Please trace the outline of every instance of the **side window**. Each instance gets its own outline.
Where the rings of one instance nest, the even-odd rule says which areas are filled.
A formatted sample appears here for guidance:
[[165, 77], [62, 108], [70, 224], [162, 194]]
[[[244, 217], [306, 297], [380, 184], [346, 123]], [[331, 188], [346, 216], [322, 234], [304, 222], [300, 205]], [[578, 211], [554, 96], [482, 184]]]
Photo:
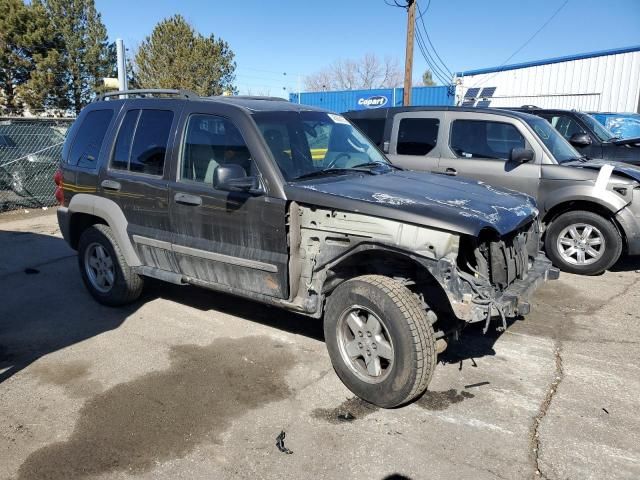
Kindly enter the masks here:
[[569, 116], [565, 115], [553, 115], [549, 120], [553, 127], [561, 133], [565, 139], [569, 140], [574, 134], [579, 133], [586, 133], [579, 123]]
[[431, 118], [405, 118], [400, 121], [398, 131], [397, 149], [397, 154], [410, 155], [425, 156], [436, 146], [440, 120]]
[[504, 160], [508, 160], [512, 149], [518, 147], [525, 148], [525, 139], [515, 126], [507, 123], [470, 120], [455, 120], [452, 124], [450, 145], [455, 154], [462, 158], [484, 158]]
[[165, 159], [173, 116], [173, 111], [163, 110], [145, 109], [143, 110], [134, 110], [127, 112], [120, 128], [117, 139], [111, 166], [119, 169], [159, 176], [163, 174]]
[[383, 143], [385, 123], [385, 118], [380, 118], [378, 119], [375, 118], [371, 119], [354, 119], [350, 121], [357, 126], [374, 143], [379, 147], [381, 147]]
[[219, 165], [234, 163], [243, 167], [248, 175], [255, 175], [249, 150], [239, 131], [232, 122], [225, 118], [212, 115], [206, 115], [196, 114], [189, 117], [183, 149], [180, 179], [205, 183], [212, 186], [214, 169]]
[[68, 159], [68, 164], [85, 168], [95, 168], [101, 147], [107, 130], [113, 116], [113, 110], [109, 109], [94, 110], [87, 114], [79, 128], [75, 137]]
[[128, 170], [129, 166], [129, 159], [134, 131], [137, 123], [140, 112], [140, 110], [129, 110], [126, 114], [124, 119], [120, 127], [117, 138], [113, 158], [111, 164], [112, 168]]

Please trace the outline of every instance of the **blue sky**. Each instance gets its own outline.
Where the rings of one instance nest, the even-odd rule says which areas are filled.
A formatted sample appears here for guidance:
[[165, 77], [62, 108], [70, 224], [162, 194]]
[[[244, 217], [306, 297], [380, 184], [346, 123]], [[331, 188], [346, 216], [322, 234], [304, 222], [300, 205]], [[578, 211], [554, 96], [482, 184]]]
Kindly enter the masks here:
[[[202, 34], [213, 34], [227, 41], [236, 55], [238, 85], [242, 94], [248, 90], [284, 96], [290, 91], [297, 91], [297, 78], [313, 72], [340, 58], [358, 58], [369, 52], [396, 57], [403, 66], [406, 14], [403, 9], [385, 6], [384, 0], [247, 0], [241, 1], [95, 0], [111, 38], [122, 37], [131, 53], [161, 19], [180, 12]], [[511, 55], [563, 4], [564, 0], [519, 1], [515, 0], [432, 0], [424, 19], [432, 41], [451, 72], [500, 65]], [[518, 62], [640, 44], [640, 0], [570, 0], [546, 28], [508, 63]], [[418, 79], [427, 66], [416, 46], [414, 77]], [[419, 0], [419, 5], [424, 9], [430, 0]]]

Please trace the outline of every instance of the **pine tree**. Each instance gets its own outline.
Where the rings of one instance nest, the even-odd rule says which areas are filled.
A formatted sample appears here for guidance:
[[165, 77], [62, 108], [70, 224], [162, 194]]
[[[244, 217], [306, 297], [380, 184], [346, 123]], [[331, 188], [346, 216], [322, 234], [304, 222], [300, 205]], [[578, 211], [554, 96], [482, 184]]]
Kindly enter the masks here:
[[422, 78], [422, 85], [425, 86], [432, 86], [436, 85], [436, 83], [433, 79], [431, 70], [428, 69], [423, 73]]
[[[90, 102], [95, 93], [101, 90], [102, 78], [113, 75], [116, 67], [115, 48], [108, 41], [106, 29], [96, 8], [93, 0], [43, 0], [43, 5], [47, 12], [54, 30], [62, 47], [54, 64], [53, 59], [42, 74], [43, 83], [47, 83], [47, 75], [54, 75], [56, 79], [56, 88], [43, 100], [47, 106], [60, 109], [69, 109], [78, 114], [84, 105]], [[39, 82], [31, 85], [33, 93], [39, 91], [44, 85]]]
[[38, 0], [26, 4], [21, 0], [0, 0], [0, 10], [3, 14], [0, 18], [0, 110], [6, 113], [17, 114], [22, 113], [26, 104], [32, 110], [37, 111], [42, 108], [42, 102], [31, 96], [30, 84], [37, 84], [40, 92], [53, 91], [56, 80], [52, 71], [57, 63], [58, 52], [61, 47], [46, 11]]
[[233, 85], [235, 68], [234, 55], [229, 46], [224, 40], [215, 38], [213, 34], [207, 37], [200, 34], [179, 14], [158, 23], [150, 35], [141, 44], [135, 55], [135, 77], [137, 85], [141, 88], [161, 88], [188, 89], [205, 96], [219, 95], [226, 91], [235, 91]]

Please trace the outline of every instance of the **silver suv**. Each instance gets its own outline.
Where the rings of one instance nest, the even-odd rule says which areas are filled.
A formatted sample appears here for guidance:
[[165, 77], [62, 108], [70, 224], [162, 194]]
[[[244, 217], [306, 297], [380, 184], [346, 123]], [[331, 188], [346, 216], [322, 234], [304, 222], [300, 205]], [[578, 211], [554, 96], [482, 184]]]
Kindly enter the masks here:
[[449, 176], [469, 177], [489, 184], [508, 188], [529, 194], [537, 199], [545, 232], [544, 239], [546, 253], [556, 266], [567, 272], [591, 275], [600, 273], [614, 264], [623, 252], [632, 255], [640, 254], [640, 168], [620, 163], [589, 160], [582, 156], [544, 119], [521, 112], [476, 108], [438, 107], [408, 107], [347, 112], [346, 116], [384, 150], [394, 164], [409, 169], [424, 170]]

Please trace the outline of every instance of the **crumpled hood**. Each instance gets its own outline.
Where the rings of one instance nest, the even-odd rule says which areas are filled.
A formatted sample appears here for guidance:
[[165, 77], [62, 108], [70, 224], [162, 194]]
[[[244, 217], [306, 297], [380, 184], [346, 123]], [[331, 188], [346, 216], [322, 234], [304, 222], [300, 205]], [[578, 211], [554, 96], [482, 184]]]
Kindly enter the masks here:
[[494, 187], [484, 183], [423, 172], [405, 171], [393, 171], [389, 173], [376, 175], [354, 173], [290, 183], [285, 188], [288, 199], [302, 203], [363, 213], [379, 217], [453, 231], [477, 236], [482, 229], [490, 228], [502, 235], [512, 231], [536, 217], [538, 213], [534, 200], [525, 194]]
[[640, 182], [640, 166], [637, 166], [622, 162], [602, 160], [600, 159], [591, 159], [585, 162], [577, 161], [563, 164], [563, 165], [580, 168], [584, 168], [594, 170], [600, 170], [603, 165], [612, 165], [614, 168], [613, 173], [628, 177], [636, 181]]

